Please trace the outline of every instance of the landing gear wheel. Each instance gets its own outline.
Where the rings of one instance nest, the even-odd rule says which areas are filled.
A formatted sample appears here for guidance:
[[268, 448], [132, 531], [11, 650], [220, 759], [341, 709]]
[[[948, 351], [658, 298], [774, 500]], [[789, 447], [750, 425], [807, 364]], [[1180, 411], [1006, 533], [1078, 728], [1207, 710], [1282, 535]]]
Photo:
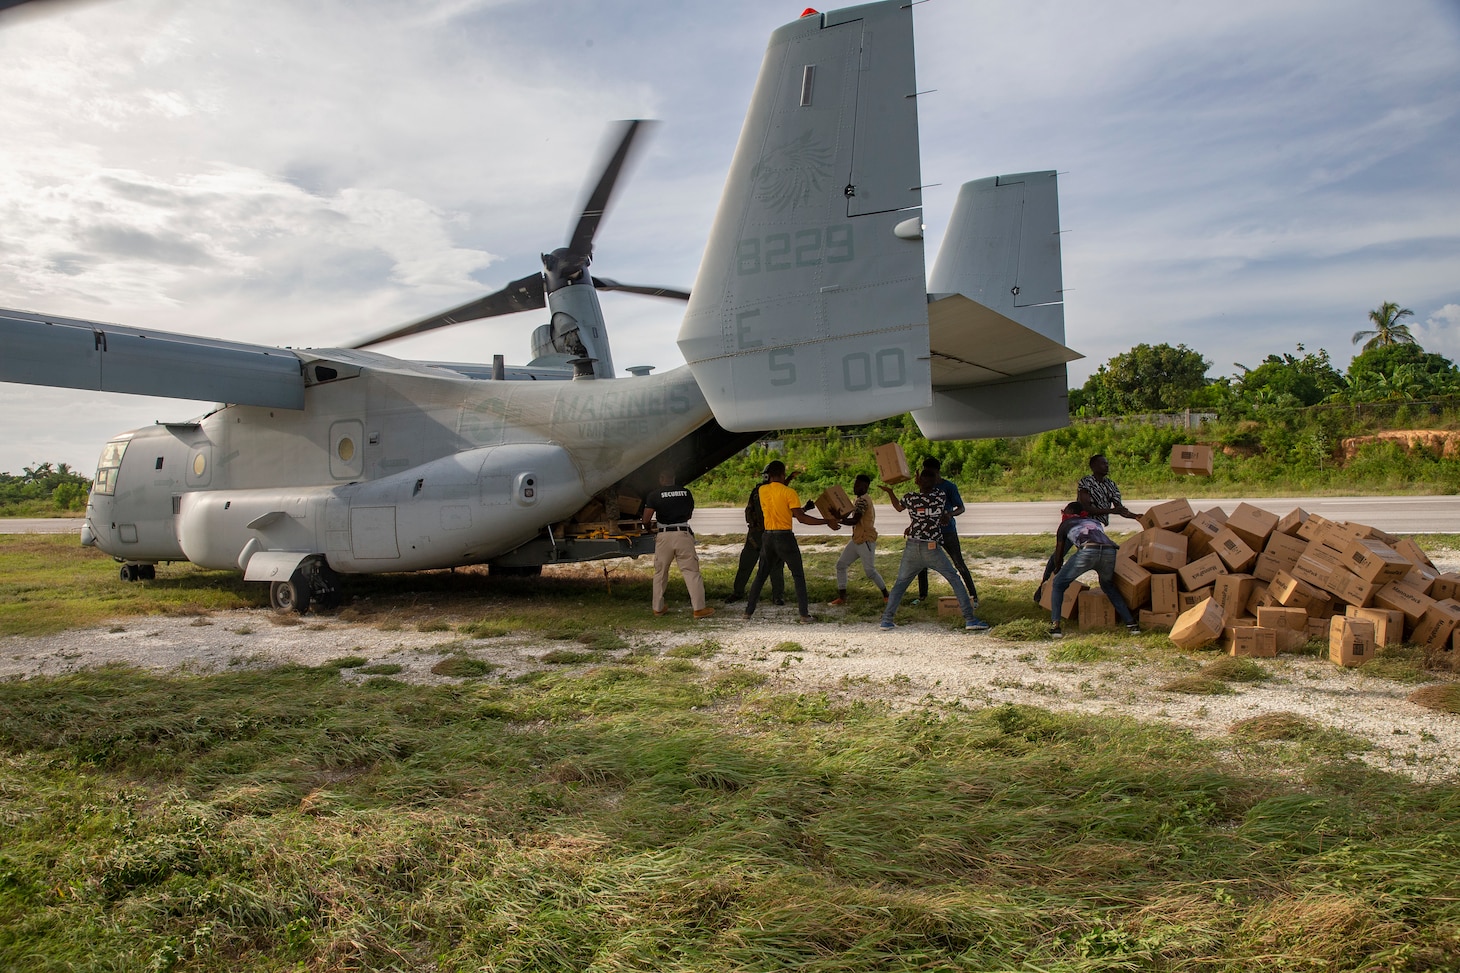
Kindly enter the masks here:
[[142, 576], [141, 570], [142, 566], [135, 564], [123, 564], [119, 571], [120, 580], [130, 583], [138, 581]]
[[151, 564], [138, 565], [138, 571], [139, 577], [143, 580], [155, 580], [156, 574], [155, 565]]
[[308, 610], [311, 596], [309, 581], [303, 570], [296, 570], [287, 581], [272, 582], [270, 588], [270, 604], [275, 611], [282, 614], [294, 613], [303, 614]]

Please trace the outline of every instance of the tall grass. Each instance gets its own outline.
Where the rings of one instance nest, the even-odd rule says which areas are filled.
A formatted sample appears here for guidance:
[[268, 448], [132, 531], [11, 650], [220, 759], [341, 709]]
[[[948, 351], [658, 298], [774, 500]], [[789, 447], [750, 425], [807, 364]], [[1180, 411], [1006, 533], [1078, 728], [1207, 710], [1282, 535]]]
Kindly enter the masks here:
[[576, 674], [556, 673], [516, 686], [414, 687], [382, 679], [346, 685], [335, 667], [168, 679], [119, 668], [0, 685], [0, 800], [6, 837], [0, 852], [0, 968], [17, 969], [435, 970], [1420, 969], [1460, 964], [1459, 804], [1454, 787], [1420, 787], [1315, 753], [1282, 778], [1247, 772], [1187, 735], [1117, 719], [1068, 718], [1024, 707], [902, 716], [878, 706], [766, 694], [752, 673], [641, 658]]

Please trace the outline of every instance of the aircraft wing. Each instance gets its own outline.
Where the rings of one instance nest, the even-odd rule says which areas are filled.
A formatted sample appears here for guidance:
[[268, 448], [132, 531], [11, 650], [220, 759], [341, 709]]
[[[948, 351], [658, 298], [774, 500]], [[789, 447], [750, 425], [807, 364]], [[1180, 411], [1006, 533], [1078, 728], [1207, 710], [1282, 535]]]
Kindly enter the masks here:
[[305, 384], [302, 360], [290, 350], [0, 309], [0, 381], [291, 409], [303, 409]]

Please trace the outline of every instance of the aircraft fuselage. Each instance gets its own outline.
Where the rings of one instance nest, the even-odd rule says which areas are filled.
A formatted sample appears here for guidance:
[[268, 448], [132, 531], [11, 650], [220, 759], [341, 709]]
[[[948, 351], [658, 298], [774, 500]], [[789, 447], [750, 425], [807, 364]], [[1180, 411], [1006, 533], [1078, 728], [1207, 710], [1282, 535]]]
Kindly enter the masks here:
[[531, 540], [547, 525], [566, 520], [598, 494], [709, 420], [711, 412], [687, 368], [652, 377], [564, 382], [496, 382], [468, 380], [369, 352], [301, 353], [309, 383], [302, 411], [227, 405], [194, 422], [155, 425], [119, 436], [106, 446], [87, 510], [87, 531], [98, 548], [120, 559], [139, 563], [185, 559], [206, 567], [240, 569], [258, 551], [320, 553], [341, 574], [415, 570], [483, 562]]

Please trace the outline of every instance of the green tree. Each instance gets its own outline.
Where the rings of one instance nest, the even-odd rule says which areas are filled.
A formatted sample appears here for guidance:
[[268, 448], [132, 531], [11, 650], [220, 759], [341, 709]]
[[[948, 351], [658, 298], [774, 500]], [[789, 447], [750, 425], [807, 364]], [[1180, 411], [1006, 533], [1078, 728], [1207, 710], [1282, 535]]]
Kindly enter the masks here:
[[1354, 357], [1347, 370], [1347, 384], [1343, 396], [1353, 401], [1410, 400], [1452, 394], [1460, 384], [1460, 371], [1451, 360], [1439, 354], [1425, 352], [1415, 343], [1395, 343], [1366, 350]]
[[1142, 343], [1130, 351], [1113, 357], [1087, 380], [1082, 390], [1084, 410], [1093, 415], [1125, 415], [1150, 412], [1171, 412], [1187, 407], [1193, 396], [1207, 385], [1206, 372], [1210, 364], [1197, 352], [1182, 344], [1174, 347], [1168, 344], [1149, 345]]
[[1244, 373], [1239, 381], [1237, 394], [1254, 406], [1263, 402], [1281, 406], [1309, 406], [1317, 404], [1344, 388], [1344, 376], [1333, 366], [1325, 349], [1315, 353], [1306, 353], [1303, 345], [1299, 344], [1296, 349], [1301, 358], [1290, 354], [1270, 355], [1254, 370], [1238, 364]]
[[1394, 302], [1383, 302], [1380, 307], [1369, 312], [1368, 316], [1374, 328], [1355, 332], [1352, 339], [1352, 344], [1358, 344], [1361, 340], [1368, 339], [1361, 350], [1367, 352], [1376, 348], [1392, 346], [1398, 344], [1418, 344], [1407, 325], [1399, 323], [1400, 319], [1414, 314], [1412, 310], [1400, 307]]

